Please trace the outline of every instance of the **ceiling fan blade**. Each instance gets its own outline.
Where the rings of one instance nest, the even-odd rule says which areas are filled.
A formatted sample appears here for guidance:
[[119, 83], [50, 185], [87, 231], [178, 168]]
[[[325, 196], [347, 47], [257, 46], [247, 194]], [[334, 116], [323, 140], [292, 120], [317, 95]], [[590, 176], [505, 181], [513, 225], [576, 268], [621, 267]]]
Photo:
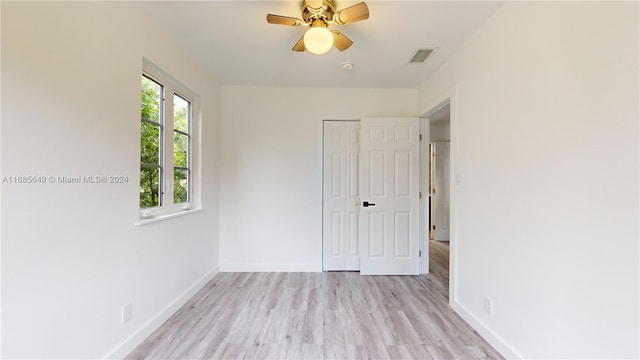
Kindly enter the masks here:
[[340, 32], [336, 30], [332, 30], [332, 32], [334, 39], [334, 45], [338, 50], [343, 51], [349, 48], [353, 43], [353, 41], [352, 41]]
[[362, 2], [357, 4], [339, 11], [334, 14], [334, 19], [335, 23], [341, 25], [355, 22], [367, 19], [369, 18], [369, 10], [365, 2]]
[[303, 21], [300, 19], [291, 17], [269, 14], [268, 14], [266, 19], [269, 24], [287, 25], [294, 26], [299, 26], [303, 24]]
[[304, 34], [293, 47], [292, 49], [293, 51], [302, 52], [305, 50], [304, 41]]

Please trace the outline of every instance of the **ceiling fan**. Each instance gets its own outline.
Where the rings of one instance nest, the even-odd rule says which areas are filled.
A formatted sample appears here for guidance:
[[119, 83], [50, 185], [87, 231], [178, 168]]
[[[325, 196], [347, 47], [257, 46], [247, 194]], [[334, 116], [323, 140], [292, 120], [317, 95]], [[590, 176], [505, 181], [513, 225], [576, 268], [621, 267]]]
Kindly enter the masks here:
[[310, 27], [300, 39], [292, 48], [293, 51], [302, 52], [306, 49], [315, 54], [327, 53], [334, 45], [338, 50], [343, 51], [349, 48], [353, 43], [350, 39], [337, 30], [328, 30], [327, 27], [331, 24], [343, 25], [367, 19], [369, 18], [369, 10], [365, 1], [339, 11], [335, 11], [334, 0], [304, 0], [302, 4], [302, 19], [298, 18], [269, 14], [267, 16], [267, 23], [274, 24], [296, 26], [308, 26]]

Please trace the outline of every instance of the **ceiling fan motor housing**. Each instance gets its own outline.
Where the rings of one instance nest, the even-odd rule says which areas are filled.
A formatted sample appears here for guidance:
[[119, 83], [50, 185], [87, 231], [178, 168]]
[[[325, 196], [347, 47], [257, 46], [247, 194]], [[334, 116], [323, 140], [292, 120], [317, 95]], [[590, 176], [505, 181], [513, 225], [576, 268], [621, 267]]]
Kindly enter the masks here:
[[333, 18], [335, 11], [333, 0], [321, 0], [323, 4], [319, 7], [313, 7], [313, 5], [320, 5], [320, 0], [304, 0], [302, 7], [302, 17], [305, 23], [311, 23], [317, 19], [322, 19], [326, 24], [333, 20]]

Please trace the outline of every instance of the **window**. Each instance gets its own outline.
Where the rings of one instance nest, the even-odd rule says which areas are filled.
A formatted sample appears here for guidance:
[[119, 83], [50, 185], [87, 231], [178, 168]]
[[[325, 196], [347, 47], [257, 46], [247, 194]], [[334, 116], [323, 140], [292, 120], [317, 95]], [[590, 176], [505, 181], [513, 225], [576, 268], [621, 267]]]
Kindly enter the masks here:
[[162, 112], [163, 108], [163, 97], [164, 89], [162, 85], [143, 75], [142, 80], [141, 128], [141, 146], [140, 159], [141, 163], [140, 172], [140, 209], [156, 207], [162, 205], [162, 184], [163, 172], [162, 161], [163, 116]]
[[139, 203], [142, 219], [190, 209], [194, 197], [193, 150], [193, 95], [169, 76], [156, 69], [152, 71], [144, 70], [141, 79], [140, 183]]
[[173, 134], [174, 138], [173, 155], [174, 160], [173, 167], [174, 189], [173, 188], [174, 199], [174, 203], [184, 203], [189, 201], [189, 182], [190, 175], [189, 160], [190, 136], [189, 131], [191, 104], [188, 100], [174, 93], [173, 112], [174, 112], [173, 121]]

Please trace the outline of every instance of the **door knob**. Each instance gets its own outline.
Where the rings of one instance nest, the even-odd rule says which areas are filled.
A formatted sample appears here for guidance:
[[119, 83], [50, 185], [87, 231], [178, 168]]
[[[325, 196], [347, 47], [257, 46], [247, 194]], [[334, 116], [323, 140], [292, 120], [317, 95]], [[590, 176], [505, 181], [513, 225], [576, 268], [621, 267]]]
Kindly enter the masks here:
[[363, 207], [375, 206], [375, 203], [370, 203], [366, 201], [363, 202]]

